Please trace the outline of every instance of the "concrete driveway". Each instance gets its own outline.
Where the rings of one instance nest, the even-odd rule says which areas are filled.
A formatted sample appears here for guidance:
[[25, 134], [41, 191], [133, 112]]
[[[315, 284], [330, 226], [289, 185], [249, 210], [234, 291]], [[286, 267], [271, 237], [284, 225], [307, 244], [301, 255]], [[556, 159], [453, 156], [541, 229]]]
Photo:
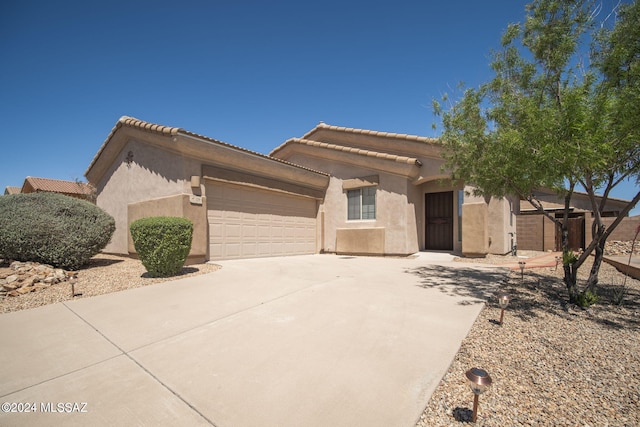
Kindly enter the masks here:
[[496, 283], [504, 277], [506, 271], [451, 262], [450, 254], [422, 253], [412, 258], [345, 257], [332, 255], [317, 255], [219, 262], [223, 268], [213, 273], [110, 294], [0, 315], [0, 402], [5, 402], [0, 413], [0, 425], [210, 425], [221, 426], [414, 426]]

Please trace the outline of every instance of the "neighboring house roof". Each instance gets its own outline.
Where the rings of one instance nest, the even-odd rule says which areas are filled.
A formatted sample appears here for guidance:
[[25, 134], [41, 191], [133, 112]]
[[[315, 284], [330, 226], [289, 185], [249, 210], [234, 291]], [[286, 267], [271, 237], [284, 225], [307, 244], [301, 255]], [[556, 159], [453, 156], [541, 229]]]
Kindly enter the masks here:
[[52, 192], [78, 196], [87, 196], [91, 194], [91, 188], [88, 184], [79, 182], [33, 177], [28, 176], [25, 180], [21, 190], [22, 193], [44, 192]]
[[[543, 195], [559, 197], [556, 192], [552, 189], [548, 188], [538, 188], [537, 191], [534, 191], [534, 195]], [[610, 195], [607, 200], [616, 202], [629, 203], [630, 200], [612, 197]], [[590, 195], [586, 192], [582, 191], [574, 190], [572, 194], [578, 196], [582, 196], [587, 197]], [[596, 194], [596, 197], [601, 198], [601, 195]]]
[[[563, 197], [557, 194], [554, 190], [547, 188], [540, 188], [533, 192], [533, 196], [542, 203], [543, 208], [547, 211], [560, 211], [564, 209], [564, 202]], [[591, 212], [592, 208], [589, 196], [586, 192], [577, 191], [573, 191], [570, 208], [573, 212]], [[608, 197], [604, 211], [607, 212], [619, 212], [631, 201], [617, 198]], [[536, 212], [538, 210], [531, 206], [527, 201], [524, 208], [521, 204], [521, 212], [526, 213]], [[597, 204], [602, 202], [602, 195], [596, 195]], [[520, 199], [524, 201], [526, 199]]]
[[18, 194], [21, 192], [21, 187], [13, 186], [7, 186], [4, 193], [5, 195]]
[[[545, 201], [539, 201], [545, 211], [560, 211], [564, 210], [564, 204]], [[539, 212], [538, 209], [532, 206], [527, 202], [523, 200], [523, 202], [526, 202], [525, 205], [527, 207], [523, 208], [521, 207], [520, 211], [523, 213]], [[575, 208], [571, 206], [569, 210], [574, 211]], [[579, 210], [580, 212], [584, 212], [583, 210]]]

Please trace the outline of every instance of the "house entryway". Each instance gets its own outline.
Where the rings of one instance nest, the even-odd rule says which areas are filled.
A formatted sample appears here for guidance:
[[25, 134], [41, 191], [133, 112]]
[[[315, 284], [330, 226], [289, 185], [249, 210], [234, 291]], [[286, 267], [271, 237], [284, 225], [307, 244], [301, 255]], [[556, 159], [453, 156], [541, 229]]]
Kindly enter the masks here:
[[425, 250], [453, 250], [453, 191], [430, 193], [425, 193]]

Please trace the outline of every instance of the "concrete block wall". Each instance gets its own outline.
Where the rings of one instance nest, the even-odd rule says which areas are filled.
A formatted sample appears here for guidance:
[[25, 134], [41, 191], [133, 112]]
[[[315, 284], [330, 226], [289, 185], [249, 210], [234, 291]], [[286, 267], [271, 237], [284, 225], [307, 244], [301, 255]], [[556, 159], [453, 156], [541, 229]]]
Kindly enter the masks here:
[[518, 250], [555, 251], [555, 224], [548, 218], [542, 215], [519, 215], [517, 218], [517, 226], [516, 237]]
[[[616, 228], [609, 237], [608, 241], [618, 240], [619, 241], [631, 241], [636, 233], [636, 229], [640, 224], [640, 215], [636, 215], [638, 216], [624, 218], [620, 224]], [[614, 222], [616, 218], [610, 217], [612, 218], [607, 217], [603, 218], [603, 222], [608, 226]]]

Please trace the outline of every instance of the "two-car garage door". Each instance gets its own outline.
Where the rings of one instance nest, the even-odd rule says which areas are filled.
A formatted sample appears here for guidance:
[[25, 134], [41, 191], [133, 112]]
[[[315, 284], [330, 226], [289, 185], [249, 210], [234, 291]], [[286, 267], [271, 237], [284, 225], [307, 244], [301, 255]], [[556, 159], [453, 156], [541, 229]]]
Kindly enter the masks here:
[[209, 228], [210, 260], [305, 254], [316, 253], [316, 199], [218, 181], [208, 181], [206, 191]]

